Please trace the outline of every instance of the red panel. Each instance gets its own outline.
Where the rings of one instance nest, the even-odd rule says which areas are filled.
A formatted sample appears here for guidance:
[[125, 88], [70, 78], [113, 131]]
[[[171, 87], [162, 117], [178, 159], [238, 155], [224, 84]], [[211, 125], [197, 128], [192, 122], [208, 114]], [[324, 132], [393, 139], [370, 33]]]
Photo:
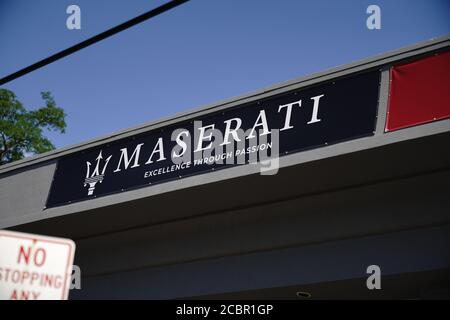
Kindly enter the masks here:
[[391, 79], [387, 118], [385, 131], [390, 131], [425, 123], [450, 117], [450, 51], [425, 58], [406, 64], [395, 66], [391, 68]]

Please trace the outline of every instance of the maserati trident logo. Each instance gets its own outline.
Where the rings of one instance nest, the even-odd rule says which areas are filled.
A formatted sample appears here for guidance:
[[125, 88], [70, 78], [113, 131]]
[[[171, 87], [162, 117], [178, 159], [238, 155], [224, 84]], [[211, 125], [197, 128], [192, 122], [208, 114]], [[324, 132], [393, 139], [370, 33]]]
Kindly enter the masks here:
[[96, 159], [96, 164], [95, 168], [91, 174], [91, 168], [92, 164], [88, 161], [86, 161], [87, 168], [86, 173], [86, 177], [84, 183], [85, 187], [89, 185], [88, 192], [88, 196], [93, 195], [97, 182], [101, 183], [103, 181], [105, 172], [112, 155], [109, 156], [104, 162], [103, 168], [101, 170], [100, 168], [100, 164], [103, 160], [102, 151], [100, 151], [99, 154]]

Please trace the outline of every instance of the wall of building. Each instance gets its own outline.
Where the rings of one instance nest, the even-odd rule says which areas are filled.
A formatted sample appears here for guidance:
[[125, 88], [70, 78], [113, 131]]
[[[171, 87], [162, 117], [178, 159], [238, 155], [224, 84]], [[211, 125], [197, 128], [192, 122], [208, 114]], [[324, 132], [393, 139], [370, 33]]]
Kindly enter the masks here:
[[[392, 276], [426, 272], [442, 277], [438, 270], [450, 270], [450, 256], [447, 248], [450, 243], [449, 187], [450, 181], [450, 118], [388, 133], [384, 132], [389, 88], [389, 65], [394, 62], [449, 47], [449, 40], [445, 38], [298, 80], [121, 133], [23, 161], [0, 168], [0, 228], [72, 238], [77, 243], [76, 262], [82, 269], [82, 290], [72, 292], [72, 298], [172, 298], [203, 296], [274, 288], [303, 286], [312, 284], [363, 279], [367, 265], [379, 264], [386, 275]], [[261, 176], [257, 166], [244, 165], [148, 187], [51, 208], [45, 205], [58, 158], [97, 145], [177, 122], [183, 119], [221, 109], [276, 93], [298, 88], [363, 70], [368, 68], [380, 68], [381, 77], [377, 124], [375, 135], [280, 157], [280, 172], [273, 176]]]

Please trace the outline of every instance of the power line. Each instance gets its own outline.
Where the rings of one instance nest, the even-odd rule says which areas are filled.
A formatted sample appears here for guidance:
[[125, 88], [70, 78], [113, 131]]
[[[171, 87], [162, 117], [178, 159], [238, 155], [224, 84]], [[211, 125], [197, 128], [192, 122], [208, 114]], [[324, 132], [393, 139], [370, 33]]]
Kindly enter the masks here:
[[114, 35], [131, 27], [145, 21], [157, 16], [178, 6], [190, 0], [173, 0], [147, 12], [121, 24], [92, 37], [57, 53], [9, 75], [0, 79], [0, 85], [4, 84], [47, 65], [87, 47]]

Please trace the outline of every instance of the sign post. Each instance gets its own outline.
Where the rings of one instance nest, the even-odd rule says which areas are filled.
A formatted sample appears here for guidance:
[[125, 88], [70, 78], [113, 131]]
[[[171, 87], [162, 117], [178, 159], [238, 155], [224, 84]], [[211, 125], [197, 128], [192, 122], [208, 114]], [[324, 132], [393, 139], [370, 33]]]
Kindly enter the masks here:
[[0, 230], [0, 300], [66, 300], [68, 296], [73, 261], [74, 257], [75, 245], [73, 240]]

